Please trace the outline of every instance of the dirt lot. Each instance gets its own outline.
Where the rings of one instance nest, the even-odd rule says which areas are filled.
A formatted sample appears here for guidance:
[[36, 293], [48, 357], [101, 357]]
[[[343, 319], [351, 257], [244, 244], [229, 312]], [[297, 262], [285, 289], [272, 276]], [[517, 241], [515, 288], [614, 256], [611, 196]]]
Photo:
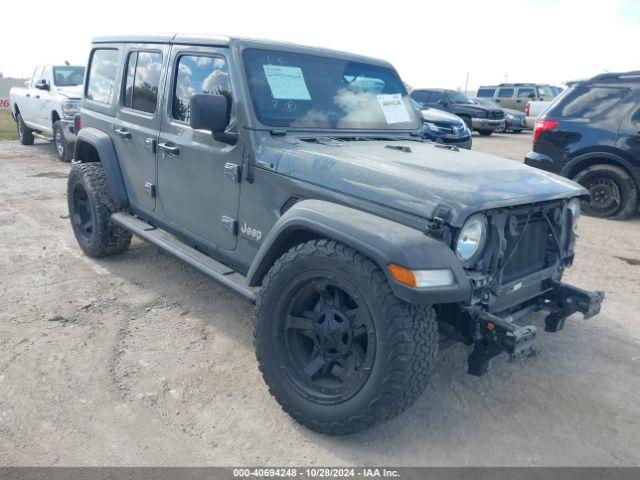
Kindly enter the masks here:
[[[455, 346], [440, 352], [439, 367], [425, 393], [407, 413], [377, 428], [346, 438], [329, 438], [301, 428], [279, 409], [259, 376], [252, 346], [252, 306], [176, 260], [137, 240], [126, 254], [97, 262], [84, 257], [76, 245], [68, 222], [65, 190], [68, 165], [58, 162], [50, 145], [21, 146], [15, 142], [1, 142], [0, 151], [0, 465], [313, 465], [639, 465], [640, 453], [640, 219], [622, 223], [582, 218], [577, 260], [566, 279], [582, 287], [607, 291], [603, 313], [588, 321], [572, 316], [561, 334], [539, 333], [539, 355], [515, 364], [499, 358], [489, 375], [479, 379], [465, 374], [465, 347]], [[475, 137], [475, 149], [498, 153], [519, 161], [530, 146], [530, 134]], [[527, 319], [541, 327], [541, 315]]]

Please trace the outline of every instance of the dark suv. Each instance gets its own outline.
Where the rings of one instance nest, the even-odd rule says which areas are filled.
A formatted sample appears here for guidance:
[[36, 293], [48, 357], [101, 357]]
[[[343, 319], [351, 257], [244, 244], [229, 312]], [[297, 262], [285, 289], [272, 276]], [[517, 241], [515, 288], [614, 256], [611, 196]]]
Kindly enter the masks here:
[[587, 319], [599, 311], [603, 293], [585, 291], [562, 282], [563, 271], [573, 263], [580, 199], [588, 193], [576, 183], [502, 158], [423, 140], [420, 120], [398, 73], [385, 61], [319, 49], [247, 39], [175, 35], [154, 37], [108, 37], [94, 40], [89, 59], [74, 162], [68, 180], [69, 218], [81, 250], [93, 258], [125, 252], [134, 234], [183, 261], [257, 305], [254, 338], [258, 365], [271, 393], [294, 419], [319, 432], [342, 434], [358, 431], [402, 412], [423, 392], [436, 357], [440, 336], [474, 346], [466, 362], [469, 374], [484, 375], [491, 358], [503, 352], [517, 358], [531, 354], [536, 327], [515, 322], [536, 309], [546, 311], [545, 329], [558, 332], [568, 316], [581, 311]]
[[638, 191], [640, 183], [640, 71], [635, 72], [602, 74], [586, 81], [575, 82], [552, 104], [545, 115], [536, 122], [534, 131], [533, 150], [526, 155], [525, 163], [575, 180], [589, 190], [591, 199], [583, 205], [585, 212], [594, 216], [616, 219], [627, 219], [638, 211]]
[[504, 129], [504, 112], [499, 108], [492, 108], [477, 104], [461, 92], [452, 90], [438, 89], [418, 89], [411, 92], [411, 97], [423, 106], [437, 109], [452, 113], [458, 116], [464, 120], [470, 130], [478, 131], [482, 135], [491, 135], [495, 130]]

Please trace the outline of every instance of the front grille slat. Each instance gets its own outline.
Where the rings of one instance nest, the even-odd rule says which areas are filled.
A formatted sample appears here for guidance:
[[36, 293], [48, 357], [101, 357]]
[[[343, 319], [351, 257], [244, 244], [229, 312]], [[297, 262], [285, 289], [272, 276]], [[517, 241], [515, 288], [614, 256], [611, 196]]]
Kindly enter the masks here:
[[548, 238], [548, 224], [541, 218], [531, 220], [525, 231], [522, 230], [526, 221], [526, 216], [524, 221], [518, 217], [518, 226], [521, 233], [515, 236], [507, 236], [507, 248], [503, 259], [508, 263], [504, 264], [502, 275], [502, 283], [505, 284], [534, 273], [545, 268], [546, 255]]

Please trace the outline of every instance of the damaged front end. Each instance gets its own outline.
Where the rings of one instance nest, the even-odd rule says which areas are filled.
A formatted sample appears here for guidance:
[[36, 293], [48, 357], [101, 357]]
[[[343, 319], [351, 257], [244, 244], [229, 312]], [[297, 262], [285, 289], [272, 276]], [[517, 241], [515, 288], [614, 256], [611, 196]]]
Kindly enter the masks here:
[[[486, 373], [491, 359], [505, 351], [512, 359], [531, 355], [534, 351], [534, 340], [537, 330], [534, 325], [520, 326], [516, 323], [528, 314], [541, 310], [548, 312], [545, 322], [545, 331], [556, 332], [563, 328], [566, 318], [579, 311], [587, 319], [599, 313], [604, 296], [602, 291], [589, 292], [561, 282], [563, 271], [572, 264], [574, 256], [575, 228], [579, 214], [575, 200], [567, 199], [524, 206], [495, 209], [484, 212], [482, 221], [486, 223], [486, 240], [481, 252], [465, 266], [465, 272], [472, 286], [472, 298], [468, 305], [450, 304], [437, 306], [441, 332], [450, 339], [461, 341], [474, 347], [468, 358], [468, 373], [479, 376]], [[457, 249], [462, 239], [457, 238], [452, 248]]]

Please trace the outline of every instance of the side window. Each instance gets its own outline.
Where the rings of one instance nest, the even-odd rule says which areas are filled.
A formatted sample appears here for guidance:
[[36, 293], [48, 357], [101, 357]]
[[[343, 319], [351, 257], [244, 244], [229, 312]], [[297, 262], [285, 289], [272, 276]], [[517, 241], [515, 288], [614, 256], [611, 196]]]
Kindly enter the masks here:
[[517, 97], [520, 98], [528, 98], [531, 94], [535, 95], [535, 89], [530, 87], [525, 87], [527, 88], [519, 88], [517, 93]]
[[605, 87], [576, 87], [566, 94], [554, 114], [558, 114], [564, 117], [575, 118], [591, 118], [602, 114], [616, 105], [622, 98], [628, 94], [629, 90], [625, 88]]
[[430, 94], [429, 92], [421, 91], [416, 91], [412, 93], [412, 95], [414, 99], [422, 104], [430, 103]]
[[190, 123], [190, 99], [193, 94], [222, 94], [231, 97], [231, 89], [227, 64], [224, 58], [215, 56], [193, 55], [184, 55], [179, 57], [175, 79], [172, 103], [172, 117], [180, 122]]
[[490, 98], [494, 97], [495, 89], [491, 88], [480, 88], [477, 93], [477, 97], [484, 98]]
[[118, 63], [118, 51], [114, 49], [95, 49], [92, 55], [88, 74], [89, 76], [86, 97], [91, 100], [102, 103], [111, 104], [113, 99]]
[[153, 114], [156, 109], [157, 101], [162, 65], [162, 54], [158, 52], [136, 51], [130, 53], [127, 62], [126, 80], [123, 106], [139, 111]]
[[500, 88], [498, 92], [498, 98], [512, 98], [514, 93], [514, 89], [512, 88]]

